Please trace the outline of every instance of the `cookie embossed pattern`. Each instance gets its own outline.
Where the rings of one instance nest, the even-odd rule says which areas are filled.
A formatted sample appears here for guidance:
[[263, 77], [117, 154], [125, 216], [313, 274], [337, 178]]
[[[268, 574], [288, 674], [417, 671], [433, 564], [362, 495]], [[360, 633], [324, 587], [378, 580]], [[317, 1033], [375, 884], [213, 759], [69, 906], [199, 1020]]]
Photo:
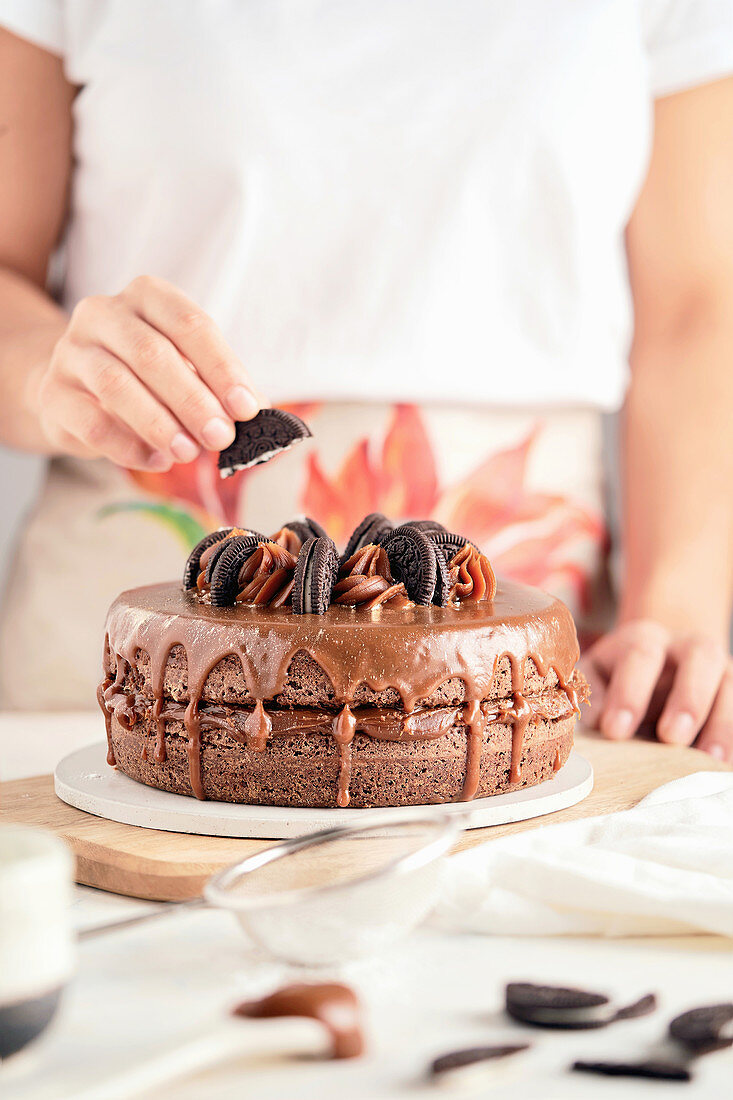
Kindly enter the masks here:
[[551, 777], [567, 760], [585, 684], [575, 667], [579, 652], [572, 617], [561, 602], [535, 589], [496, 580], [489, 561], [473, 544], [427, 520], [395, 527], [383, 516], [368, 516], [354, 531], [342, 557], [324, 529], [307, 517], [289, 522], [271, 536], [233, 527], [211, 533], [195, 547], [184, 567], [183, 584], [152, 585], [121, 594], [109, 611], [99, 700], [106, 719], [109, 762], [137, 781], [170, 792], [223, 801], [275, 806], [352, 807], [420, 805], [470, 800], [538, 784]]

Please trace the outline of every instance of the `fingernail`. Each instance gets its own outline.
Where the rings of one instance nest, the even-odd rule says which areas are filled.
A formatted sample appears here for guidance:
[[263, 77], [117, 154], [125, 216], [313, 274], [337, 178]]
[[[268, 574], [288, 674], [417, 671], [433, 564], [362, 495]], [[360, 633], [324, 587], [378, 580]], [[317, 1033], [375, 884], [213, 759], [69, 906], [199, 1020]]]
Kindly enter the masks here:
[[151, 453], [146, 463], [146, 467], [151, 470], [162, 472], [170, 468], [171, 464], [169, 456], [159, 450]]
[[603, 717], [601, 721], [601, 728], [604, 735], [609, 738], [621, 740], [630, 737], [633, 732], [635, 722], [633, 713], [627, 709], [619, 709], [621, 710], [607, 712]]
[[684, 712], [676, 715], [661, 723], [658, 731], [660, 739], [672, 743], [690, 745], [694, 739], [696, 732], [696, 724], [691, 714]]
[[205, 425], [202, 431], [202, 437], [206, 445], [213, 450], [221, 450], [228, 446], [233, 440], [234, 436], [234, 426], [218, 416], [209, 420]]
[[720, 761], [726, 761], [728, 757], [727, 751], [723, 745], [716, 743], [712, 743], [704, 748], [704, 751], [713, 758]]
[[188, 463], [194, 460], [201, 451], [194, 441], [183, 433], [179, 432], [173, 438], [170, 445], [171, 452], [180, 463]]
[[259, 403], [254, 393], [244, 385], [236, 385], [229, 390], [226, 396], [226, 401], [230, 411], [236, 419], [243, 420], [252, 418], [257, 412], [259, 408]]

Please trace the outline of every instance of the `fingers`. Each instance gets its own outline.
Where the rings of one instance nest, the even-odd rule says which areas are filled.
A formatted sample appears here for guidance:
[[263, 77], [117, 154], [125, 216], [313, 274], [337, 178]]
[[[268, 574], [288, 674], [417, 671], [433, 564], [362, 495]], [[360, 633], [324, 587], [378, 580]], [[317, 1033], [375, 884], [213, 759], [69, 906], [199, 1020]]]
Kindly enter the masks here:
[[193, 364], [198, 374], [207, 384], [230, 416], [237, 420], [251, 419], [262, 406], [243, 365], [235, 355], [210, 317], [177, 288], [161, 280], [144, 275], [132, 282], [123, 295], [142, 319], [169, 338], [181, 354]]
[[169, 339], [128, 309], [119, 297], [112, 299], [86, 299], [86, 310], [78, 307], [77, 327], [71, 332], [70, 346], [66, 350], [67, 359], [77, 354], [79, 347], [97, 350], [101, 348], [121, 360], [202, 446], [212, 450], [221, 450], [232, 442], [235, 433], [234, 422], [213, 393], [186, 361]]
[[79, 380], [97, 397], [102, 408], [116, 419], [126, 424], [155, 451], [170, 454], [172, 461], [183, 463], [192, 462], [200, 452], [199, 447], [176, 419], [119, 359], [100, 348], [82, 348], [76, 354], [76, 367]]
[[733, 762], [733, 660], [729, 657], [708, 719], [696, 746], [718, 760]]
[[727, 656], [722, 648], [710, 639], [702, 638], [691, 638], [684, 641], [675, 651], [677, 666], [672, 686], [657, 724], [657, 735], [662, 742], [690, 745], [697, 737], [707, 718], [717, 694], [727, 661]]
[[[611, 671], [599, 724], [602, 733], [610, 739], [623, 740], [633, 736], [643, 719], [665, 664], [669, 642], [669, 633], [658, 624], [644, 620], [626, 624], [614, 633], [616, 661]], [[611, 656], [601, 649], [600, 661], [608, 660]]]
[[68, 436], [76, 441], [64, 449], [83, 456], [103, 456], [126, 468], [153, 471], [163, 471], [169, 469], [172, 463], [168, 455], [151, 449], [133, 430], [102, 409], [97, 400], [90, 394], [80, 388], [75, 390], [67, 386], [58, 386], [53, 394], [54, 408], [57, 423], [64, 426], [56, 429], [60, 443], [68, 443]]
[[589, 704], [583, 715], [583, 722], [588, 728], [595, 729], [599, 728], [600, 719], [603, 712], [608, 681], [608, 677], [602, 672], [595, 655], [595, 647], [593, 645], [581, 659], [578, 666], [579, 670], [588, 682], [590, 693]]

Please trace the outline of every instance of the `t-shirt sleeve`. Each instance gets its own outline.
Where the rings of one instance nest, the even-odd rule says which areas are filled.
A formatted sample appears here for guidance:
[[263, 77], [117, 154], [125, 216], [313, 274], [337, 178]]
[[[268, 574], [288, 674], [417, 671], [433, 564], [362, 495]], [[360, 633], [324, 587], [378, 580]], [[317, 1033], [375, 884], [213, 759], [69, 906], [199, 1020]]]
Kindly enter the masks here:
[[63, 0], [0, 0], [0, 25], [15, 34], [59, 56], [63, 56], [65, 47]]
[[733, 74], [733, 0], [642, 0], [641, 10], [644, 38], [649, 64], [651, 92], [655, 98], [674, 93]]

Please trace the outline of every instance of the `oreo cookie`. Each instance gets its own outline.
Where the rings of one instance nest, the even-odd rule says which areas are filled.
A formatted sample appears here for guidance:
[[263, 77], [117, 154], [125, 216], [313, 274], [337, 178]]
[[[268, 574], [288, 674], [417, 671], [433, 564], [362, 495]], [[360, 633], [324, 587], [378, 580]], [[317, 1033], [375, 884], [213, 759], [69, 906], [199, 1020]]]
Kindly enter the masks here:
[[425, 520], [413, 520], [409, 521], [409, 525], [417, 528], [427, 534], [433, 534], [448, 533], [446, 528], [436, 520], [429, 519]]
[[535, 985], [531, 983], [510, 983], [506, 986], [505, 1001], [507, 1013], [518, 1021], [536, 1026], [555, 1028], [580, 1029], [600, 1027], [608, 1023], [613, 1014], [609, 1009], [609, 998], [602, 994], [571, 988]]
[[252, 420], [236, 422], [236, 435], [232, 444], [219, 454], [218, 467], [222, 478], [230, 477], [236, 472], [268, 461], [277, 454], [288, 450], [295, 444], [311, 436], [311, 431], [300, 418], [289, 412], [274, 408], [266, 408], [260, 410]]
[[284, 525], [298, 536], [302, 543], [313, 537], [328, 537], [327, 533], [323, 527], [316, 521], [307, 516], [302, 519], [290, 521]]
[[381, 513], [371, 513], [364, 517], [354, 530], [349, 539], [343, 557], [344, 561], [348, 560], [355, 552], [364, 546], [372, 543], [376, 544], [391, 533], [394, 527], [391, 521]]
[[656, 1010], [657, 1006], [657, 997], [653, 994], [648, 994], [636, 1001], [616, 1011], [609, 1022], [621, 1021], [631, 1019], [639, 1018], [650, 1014]]
[[[210, 588], [211, 604], [216, 607], [234, 606], [239, 590], [239, 578], [242, 567], [257, 549], [261, 541], [265, 541], [254, 535], [245, 536], [236, 536], [227, 540], [224, 546], [216, 551], [216, 559], [211, 575]], [[213, 556], [208, 565], [212, 566]]]
[[432, 1078], [442, 1080], [463, 1078], [469, 1075], [473, 1077], [475, 1068], [480, 1067], [493, 1076], [494, 1064], [510, 1056], [530, 1049], [529, 1044], [505, 1044], [507, 1045], [484, 1046], [457, 1050], [436, 1058], [429, 1067], [429, 1073]]
[[448, 565], [447, 561], [443, 552], [440, 548], [435, 547], [436, 567], [436, 583], [433, 596], [432, 603], [444, 608], [447, 604], [450, 593], [450, 579]]
[[396, 580], [403, 582], [409, 597], [414, 603], [424, 606], [430, 605], [435, 594], [438, 568], [436, 549], [429, 536], [410, 525], [404, 525], [395, 529], [382, 543], [388, 556], [392, 573]]
[[685, 1082], [691, 1080], [692, 1076], [689, 1070], [683, 1063], [669, 1062], [656, 1059], [645, 1059], [637, 1062], [611, 1061], [575, 1061], [572, 1066], [573, 1071], [613, 1077], [622, 1077], [677, 1081]]
[[449, 563], [455, 554], [467, 544], [472, 546], [475, 545], [463, 536], [444, 530], [440, 531], [433, 531], [427, 532], [432, 542], [443, 551], [447, 562]]
[[332, 591], [338, 577], [339, 565], [339, 558], [334, 542], [327, 536], [309, 538], [300, 548], [294, 573], [294, 584], [292, 596], [292, 609], [294, 614], [323, 614], [330, 607]]
[[698, 1007], [688, 1011], [674, 1018], [669, 1024], [669, 1035], [696, 1055], [704, 1054], [733, 1045], [733, 1003], [723, 1003], [714, 1005]]
[[188, 590], [195, 588], [200, 570], [200, 560], [205, 551], [216, 542], [224, 539], [235, 528], [231, 527], [222, 527], [210, 533], [198, 542], [191, 552], [186, 562], [183, 577], [183, 587]]
[[[233, 539], [224, 539], [221, 544], [215, 547], [207, 562], [206, 567], [205, 579], [209, 586], [212, 582], [214, 570], [219, 559]], [[240, 535], [234, 537], [248, 537], [256, 539], [259, 542], [267, 541], [266, 537], [260, 533], [249, 529], [243, 529]]]

